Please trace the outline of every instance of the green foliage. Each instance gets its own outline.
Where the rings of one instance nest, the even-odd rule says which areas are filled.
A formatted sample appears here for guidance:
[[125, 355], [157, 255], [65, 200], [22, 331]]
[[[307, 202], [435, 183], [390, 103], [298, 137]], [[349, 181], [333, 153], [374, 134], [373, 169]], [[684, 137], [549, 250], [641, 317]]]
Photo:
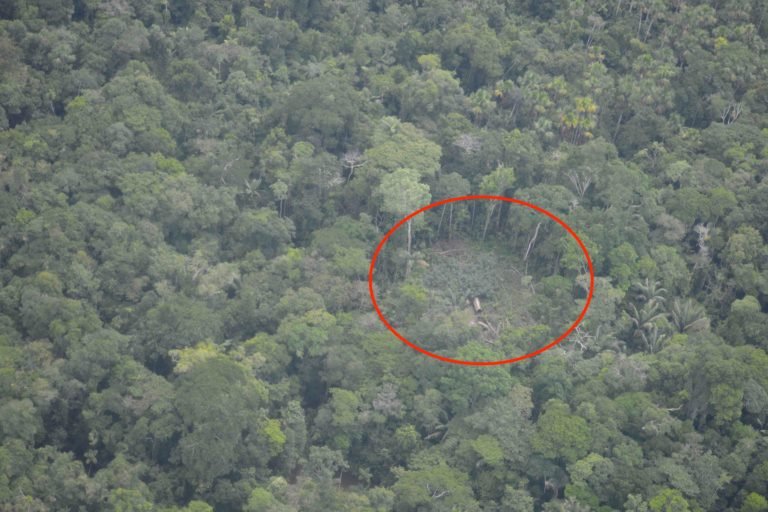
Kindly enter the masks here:
[[650, 510], [654, 512], [686, 512], [690, 510], [689, 504], [683, 497], [679, 491], [671, 489], [664, 489], [651, 499], [649, 503]]
[[[512, 379], [506, 368], [497, 366], [489, 368], [464, 366], [457, 368], [451, 368], [440, 380], [446, 399], [455, 413], [465, 413], [480, 405], [483, 401], [501, 396], [511, 385]], [[454, 356], [458, 359], [469, 361], [492, 361], [501, 359], [501, 355], [491, 348], [479, 342], [471, 342], [465, 346], [460, 348]]]
[[638, 255], [630, 244], [626, 242], [610, 251], [608, 255], [608, 259], [610, 266], [610, 274], [618, 288], [626, 291], [629, 287], [637, 272], [637, 265]]
[[[352, 512], [509, 510], [768, 511], [768, 464], [763, 436], [768, 419], [768, 142], [768, 75], [766, 2], [597, 1], [420, 2], [149, 0], [8, 0], [0, 3], [0, 510]], [[579, 328], [551, 350], [513, 366], [458, 366], [427, 359], [389, 335], [370, 308], [367, 278], [372, 250], [395, 220], [432, 201], [473, 193], [513, 196], [550, 210], [574, 229], [589, 250], [596, 273], [592, 305]], [[381, 254], [372, 287], [389, 320], [420, 346], [454, 358], [491, 362], [534, 350], [569, 326], [587, 299], [587, 266], [579, 246], [551, 220], [517, 205], [476, 201], [446, 204], [408, 222]], [[479, 297], [480, 312], [466, 300]]]
[[410, 470], [402, 470], [398, 472], [398, 479], [393, 488], [395, 495], [395, 509], [407, 512], [421, 510], [439, 511], [457, 509], [470, 511], [478, 509], [478, 505], [472, 497], [472, 492], [466, 475], [449, 467], [444, 462], [433, 466]]
[[257, 512], [274, 510], [278, 504], [277, 500], [274, 497], [267, 489], [260, 488], [256, 488], [251, 493], [248, 499], [248, 501], [244, 510], [248, 512]]
[[277, 333], [278, 342], [284, 343], [289, 352], [297, 357], [316, 356], [324, 352], [326, 343], [329, 339], [331, 329], [336, 325], [336, 320], [332, 315], [321, 309], [313, 309], [301, 315], [289, 315], [282, 321]]
[[403, 123], [393, 117], [384, 117], [374, 132], [371, 148], [366, 151], [365, 155], [367, 159], [366, 172], [369, 167], [378, 174], [392, 172], [398, 169], [410, 169], [416, 172], [418, 177], [433, 177], [440, 168], [441, 147], [428, 139], [422, 130], [410, 123]]
[[545, 405], [544, 411], [537, 423], [537, 431], [531, 441], [533, 448], [543, 456], [552, 459], [562, 459], [568, 462], [574, 462], [585, 455], [591, 441], [589, 427], [584, 419], [569, 412], [568, 405], [558, 400], [550, 400]]
[[[218, 477], [227, 473], [250, 451], [252, 456], [264, 451], [265, 445], [258, 442], [260, 435], [266, 438], [268, 450], [273, 451], [280, 440], [280, 432], [275, 429], [275, 424], [267, 421], [257, 432], [253, 430], [264, 421], [262, 408], [267, 398], [267, 390], [264, 384], [248, 375], [245, 368], [226, 358], [220, 356], [200, 362], [178, 378], [175, 403], [186, 430], [175, 450], [175, 455], [182, 466], [185, 479], [192, 484], [207, 487]], [[260, 463], [265, 464], [268, 459], [262, 459]]]
[[153, 504], [148, 500], [138, 491], [119, 488], [111, 493], [108, 502], [111, 510], [115, 512], [150, 512], [153, 508]]
[[480, 458], [486, 463], [492, 465], [496, 465], [502, 462], [503, 458], [503, 452], [501, 447], [497, 440], [493, 437], [488, 435], [482, 435], [472, 442], [472, 447], [477, 453]]
[[513, 169], [504, 167], [498, 167], [498, 168], [483, 178], [480, 185], [480, 192], [486, 194], [504, 196], [507, 190], [512, 187], [515, 181], [515, 174]]
[[412, 323], [418, 321], [425, 312], [427, 307], [428, 297], [427, 291], [422, 287], [412, 283], [405, 283], [398, 288], [396, 296], [393, 299], [394, 317], [403, 322]]
[[360, 138], [361, 122], [365, 106], [361, 94], [346, 81], [329, 72], [318, 77], [300, 81], [293, 86], [274, 110], [272, 115], [283, 117], [287, 132], [309, 140], [318, 146], [332, 150], [336, 150], [346, 144], [347, 140]]
[[382, 196], [384, 210], [394, 215], [402, 216], [407, 214], [422, 206], [429, 204], [430, 199], [429, 186], [419, 182], [419, 174], [417, 170], [406, 168], [400, 168], [383, 177], [379, 186], [378, 193]]
[[731, 312], [726, 322], [722, 327], [721, 332], [724, 338], [738, 345], [748, 343], [765, 346], [766, 340], [766, 321], [768, 321], [768, 315], [760, 310], [760, 304], [754, 296], [748, 295], [741, 299], [735, 300], [731, 305]]
[[744, 501], [740, 509], [740, 512], [762, 512], [768, 510], [768, 501], [761, 495], [753, 492], [748, 495]]

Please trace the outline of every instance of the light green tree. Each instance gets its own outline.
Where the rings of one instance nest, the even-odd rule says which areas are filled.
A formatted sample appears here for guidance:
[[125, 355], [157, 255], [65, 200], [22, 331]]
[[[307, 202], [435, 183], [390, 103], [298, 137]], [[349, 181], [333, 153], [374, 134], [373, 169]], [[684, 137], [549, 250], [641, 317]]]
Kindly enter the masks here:
[[690, 507], [680, 491], [673, 489], [664, 489], [655, 496], [649, 501], [650, 510], [654, 512], [690, 512]]
[[745, 499], [739, 512], [763, 512], [768, 511], [768, 500], [763, 496], [757, 493], [751, 492]]
[[[419, 181], [420, 175], [418, 171], [408, 168], [400, 168], [391, 173], [384, 176], [378, 188], [378, 193], [383, 199], [383, 207], [386, 212], [399, 216], [408, 214], [422, 206], [426, 206], [431, 198], [429, 186]], [[414, 219], [407, 220], [407, 251], [410, 258], [412, 246], [412, 227]]]
[[383, 172], [391, 172], [401, 168], [416, 170], [419, 177], [432, 177], [439, 171], [442, 151], [440, 146], [426, 137], [425, 133], [411, 123], [401, 121], [394, 117], [384, 117], [374, 131], [373, 140], [373, 146], [365, 152], [366, 164], [365, 168], [367, 173], [377, 175]]
[[406, 512], [418, 512], [422, 511], [447, 512], [453, 510], [472, 512], [480, 510], [478, 504], [474, 499], [467, 475], [449, 466], [443, 461], [438, 464], [411, 470], [401, 470], [397, 472], [398, 480], [393, 487], [395, 494], [395, 510]]
[[578, 416], [571, 414], [568, 405], [556, 398], [546, 403], [543, 413], [537, 423], [537, 430], [530, 443], [536, 451], [545, 457], [552, 459], [561, 459], [568, 462], [574, 462], [586, 455], [591, 441], [590, 430], [586, 420]]

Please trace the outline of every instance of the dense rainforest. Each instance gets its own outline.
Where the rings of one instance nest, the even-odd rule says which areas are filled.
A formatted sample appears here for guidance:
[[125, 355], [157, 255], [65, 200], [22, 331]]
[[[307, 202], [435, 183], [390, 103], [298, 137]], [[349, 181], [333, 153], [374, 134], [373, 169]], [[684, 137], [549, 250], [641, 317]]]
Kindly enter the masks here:
[[[3, 0], [0, 11], [0, 511], [221, 512], [768, 511], [768, 2], [754, 0]], [[401, 343], [379, 321], [368, 294], [368, 264], [379, 239], [406, 212], [441, 199], [476, 193], [519, 198], [545, 207], [573, 227], [590, 251], [595, 269], [594, 300], [581, 326], [557, 347], [517, 364], [470, 368], [429, 359]], [[487, 204], [482, 209], [436, 209], [393, 239], [377, 270], [382, 301], [417, 338], [470, 360], [495, 360], [526, 352], [573, 319], [585, 300], [586, 267], [580, 250], [543, 226], [534, 246], [537, 219]], [[477, 325], [465, 301], [482, 294], [489, 322], [515, 312], [524, 319], [496, 338]], [[516, 280], [517, 293], [488, 295], [500, 278]]]

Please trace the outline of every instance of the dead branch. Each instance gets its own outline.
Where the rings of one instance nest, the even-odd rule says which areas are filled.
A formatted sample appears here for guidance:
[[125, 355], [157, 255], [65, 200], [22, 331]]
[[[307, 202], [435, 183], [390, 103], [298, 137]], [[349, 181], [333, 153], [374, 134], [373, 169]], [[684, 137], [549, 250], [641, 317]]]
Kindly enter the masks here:
[[427, 489], [433, 499], [439, 499], [450, 494], [450, 491], [446, 490], [441, 490], [437, 489], [433, 490], [432, 489], [429, 483], [427, 483], [426, 486]]
[[540, 222], [539, 222], [536, 227], [533, 235], [528, 244], [526, 252], [524, 256], [523, 261], [527, 261], [527, 259], [532, 248], [535, 242], [538, 235], [539, 230], [542, 223]]

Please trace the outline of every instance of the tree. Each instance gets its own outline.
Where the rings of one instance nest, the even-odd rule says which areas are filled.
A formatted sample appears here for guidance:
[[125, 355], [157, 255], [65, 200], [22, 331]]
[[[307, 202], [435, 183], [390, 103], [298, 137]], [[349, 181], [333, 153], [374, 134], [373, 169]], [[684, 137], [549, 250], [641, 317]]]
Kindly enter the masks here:
[[664, 489], [651, 499], [649, 503], [650, 510], [654, 512], [688, 512], [690, 509], [688, 502], [683, 497], [680, 491], [671, 489]]
[[761, 312], [759, 301], [753, 295], [748, 295], [741, 299], [737, 299], [731, 304], [730, 311], [726, 321], [719, 330], [719, 331], [724, 338], [737, 345], [748, 343], [765, 346], [765, 337], [767, 314]]
[[261, 208], [257, 210], [247, 210], [239, 215], [229, 229], [227, 239], [232, 251], [240, 258], [249, 251], [257, 249], [265, 251], [267, 256], [271, 256], [280, 252], [293, 237], [295, 232], [295, 225], [289, 218], [281, 218], [278, 212], [270, 208]]
[[[419, 173], [413, 169], [401, 168], [383, 177], [377, 191], [382, 198], [384, 211], [397, 216], [404, 216], [429, 203], [431, 197], [429, 186], [419, 182]], [[408, 219], [407, 224], [407, 252], [410, 259], [412, 249], [412, 231], [413, 219]]]
[[266, 489], [258, 487], [252, 490], [245, 508], [244, 511], [249, 512], [270, 512], [280, 510], [282, 507], [276, 498]]
[[624, 510], [627, 512], [648, 512], [648, 504], [644, 501], [640, 495], [631, 494], [627, 496], [627, 500], [624, 504]]
[[[511, 188], [515, 181], [515, 174], [512, 168], [500, 166], [491, 173], [483, 177], [480, 186], [480, 191], [482, 194], [504, 196], [509, 188]], [[498, 200], [491, 203], [491, 207], [487, 209], [486, 220], [483, 229], [482, 239], [485, 239], [486, 232], [494, 210], [498, 207], [497, 228], [500, 227], [502, 206]]]
[[[179, 377], [176, 388], [175, 405], [184, 425], [184, 429], [173, 456], [185, 481], [194, 486], [199, 486], [204, 489], [210, 488], [215, 480], [247, 462], [251, 466], [257, 459], [259, 465], [265, 465], [269, 459], [270, 452], [264, 453], [269, 445], [270, 429], [275, 426], [266, 420], [263, 408], [267, 398], [267, 390], [264, 384], [248, 375], [245, 368], [223, 356], [218, 356], [201, 361]], [[251, 459], [260, 456], [264, 458]]]
[[300, 81], [290, 88], [289, 93], [269, 112], [275, 121], [283, 117], [287, 133], [294, 134], [307, 139], [317, 147], [322, 147], [330, 151], [335, 151], [350, 147], [358, 147], [365, 130], [362, 122], [366, 107], [360, 92], [350, 85], [348, 77], [336, 72], [329, 72], [318, 77]]
[[748, 495], [744, 501], [740, 509], [740, 512], [763, 512], [768, 510], [768, 500], [761, 495], [753, 492]]
[[42, 427], [40, 415], [31, 400], [26, 398], [21, 400], [9, 400], [0, 407], [0, 412], [2, 419], [0, 422], [0, 433], [4, 440], [18, 439], [31, 447], [36, 436]]
[[150, 512], [154, 508], [152, 503], [143, 496], [139, 491], [120, 488], [113, 490], [110, 495], [108, 501], [111, 510], [115, 512]]
[[528, 492], [523, 489], [516, 489], [508, 485], [505, 489], [504, 497], [502, 501], [502, 505], [511, 512], [524, 512], [532, 509], [534, 505], [534, 499]]
[[140, 349], [146, 361], [160, 371], [167, 362], [168, 350], [187, 347], [202, 341], [219, 339], [221, 330], [221, 317], [209, 308], [201, 301], [191, 299], [179, 294], [173, 294], [147, 311], [141, 323], [134, 328], [136, 335], [142, 341]]
[[277, 332], [277, 340], [284, 344], [295, 357], [301, 358], [309, 356], [317, 356], [326, 351], [326, 343], [330, 338], [332, 330], [336, 323], [336, 319], [329, 313], [321, 309], [313, 309], [301, 315], [290, 314], [283, 319]]
[[584, 419], [570, 413], [568, 405], [559, 400], [554, 399], [548, 401], [545, 405], [543, 413], [537, 422], [537, 431], [531, 440], [532, 447], [539, 453], [545, 457], [568, 462], [574, 462], [586, 455], [591, 440], [589, 427]]
[[690, 298], [683, 302], [676, 298], [672, 303], [670, 307], [670, 315], [673, 323], [679, 333], [690, 332], [695, 332], [709, 328], [709, 320], [706, 316], [704, 309], [700, 305], [693, 303]]
[[326, 439], [326, 443], [331, 447], [346, 452], [360, 434], [360, 428], [361, 424], [359, 416], [361, 407], [360, 400], [356, 393], [348, 390], [337, 388], [330, 388], [331, 397], [327, 404], [320, 408], [316, 419], [317, 427], [317, 436]]
[[[600, 0], [580, 1], [320, 0], [0, 0], [0, 510], [346, 512], [524, 510], [561, 511], [768, 510], [768, 462], [763, 438], [768, 420], [768, 70], [766, 62], [767, 1]], [[397, 344], [371, 311], [367, 278], [371, 252], [392, 223], [431, 201], [474, 192], [527, 200], [556, 214], [583, 239], [594, 265], [595, 294], [584, 320], [560, 345], [523, 362], [481, 368], [442, 364]], [[375, 291], [388, 318], [411, 340], [434, 353], [471, 361], [494, 361], [536, 349], [574, 321], [586, 299], [589, 277], [583, 252], [568, 234], [530, 210], [507, 203], [450, 202], [404, 224], [380, 256]]]
[[[503, 366], [479, 367], [464, 366], [459, 368], [452, 369], [441, 377], [440, 382], [446, 398], [454, 414], [461, 414], [474, 410], [487, 400], [499, 397], [508, 389], [512, 382], [510, 374]], [[471, 361], [491, 361], [504, 358], [498, 351], [475, 340], [456, 350], [455, 358]]]
[[[606, 489], [610, 486], [610, 482], [614, 471], [614, 465], [611, 461], [595, 453], [590, 454], [569, 466], [568, 469], [572, 484], [566, 488], [566, 494], [572, 494], [578, 499], [579, 496], [583, 496], [595, 502], [599, 502], [599, 496], [604, 496]], [[593, 507], [597, 504], [593, 502]]]
[[428, 138], [424, 131], [410, 123], [401, 121], [394, 117], [384, 117], [374, 131], [372, 139], [373, 146], [365, 151], [366, 165], [365, 172], [366, 176], [377, 177], [403, 168], [415, 170], [420, 178], [430, 178], [436, 175], [440, 169], [440, 162], [442, 151], [440, 146]]
[[398, 479], [393, 488], [395, 495], [395, 508], [406, 512], [415, 512], [419, 510], [436, 511], [448, 511], [458, 509], [469, 511], [480, 510], [473, 497], [471, 488], [466, 475], [448, 466], [443, 461], [435, 465], [407, 470], [398, 470], [397, 475]]
[[434, 55], [423, 55], [417, 59], [422, 69], [421, 73], [412, 75], [405, 80], [400, 88], [400, 116], [408, 120], [423, 122], [431, 117], [461, 109], [466, 101], [460, 83], [451, 72], [440, 68], [439, 58]]
[[756, 259], [764, 250], [762, 237], [756, 229], [750, 226], [741, 226], [729, 239], [725, 249], [724, 254], [738, 287], [753, 295], [756, 290], [764, 289], [768, 284], [758, 270], [755, 264]]
[[575, 97], [573, 110], [565, 112], [561, 118], [563, 138], [574, 144], [580, 143], [593, 137], [592, 131], [596, 125], [596, 114], [598, 111], [598, 106], [590, 97]]
[[334, 478], [341, 478], [341, 473], [349, 467], [341, 452], [324, 446], [318, 447], [310, 447], [306, 470], [307, 475], [311, 480], [307, 482], [302, 490], [301, 503], [301, 510], [319, 511], [333, 509], [339, 509], [341, 502], [341, 498], [337, 493]]

